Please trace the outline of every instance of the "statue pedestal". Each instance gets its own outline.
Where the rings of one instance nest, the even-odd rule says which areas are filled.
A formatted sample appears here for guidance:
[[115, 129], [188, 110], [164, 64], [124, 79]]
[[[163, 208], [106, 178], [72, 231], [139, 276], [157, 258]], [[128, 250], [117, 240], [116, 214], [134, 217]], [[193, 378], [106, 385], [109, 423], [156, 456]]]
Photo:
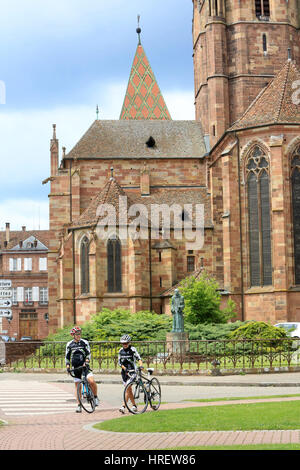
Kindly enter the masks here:
[[166, 337], [167, 349], [170, 353], [183, 354], [184, 354], [189, 351], [189, 333], [187, 332], [171, 332], [166, 334]]

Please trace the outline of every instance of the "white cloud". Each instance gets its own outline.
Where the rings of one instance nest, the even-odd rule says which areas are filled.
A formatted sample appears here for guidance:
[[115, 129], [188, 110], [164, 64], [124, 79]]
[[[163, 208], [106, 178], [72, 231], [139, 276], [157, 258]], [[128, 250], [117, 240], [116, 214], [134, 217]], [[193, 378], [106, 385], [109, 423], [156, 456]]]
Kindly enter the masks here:
[[[39, 224], [41, 228], [48, 228], [48, 187], [42, 185], [42, 181], [50, 175], [50, 140], [52, 136], [52, 124], [57, 124], [57, 138], [59, 139], [60, 155], [62, 146], [69, 152], [87, 130], [96, 118], [96, 104], [98, 103], [100, 111], [98, 119], [118, 119], [126, 90], [127, 83], [115, 83], [107, 85], [97, 85], [89, 92], [90, 100], [93, 105], [62, 107], [44, 110], [26, 110], [15, 112], [5, 112], [5, 106], [1, 107], [2, 112], [0, 116], [1, 162], [3, 166], [0, 181], [0, 228], [4, 227], [7, 221], [18, 230], [23, 225], [37, 229]], [[194, 120], [193, 91], [172, 90], [164, 93], [167, 105], [173, 119], [184, 120]]]
[[173, 90], [165, 93], [163, 93], [165, 101], [170, 113], [173, 120], [195, 120], [194, 97], [194, 92], [192, 91]]

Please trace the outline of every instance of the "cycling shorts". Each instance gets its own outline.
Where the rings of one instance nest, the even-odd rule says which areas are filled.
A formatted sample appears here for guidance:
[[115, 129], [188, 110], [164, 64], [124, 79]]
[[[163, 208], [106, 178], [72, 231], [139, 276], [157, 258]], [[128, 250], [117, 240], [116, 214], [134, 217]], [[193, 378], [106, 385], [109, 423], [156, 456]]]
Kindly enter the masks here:
[[133, 376], [129, 376], [127, 370], [122, 369], [121, 372], [121, 373], [123, 384], [125, 387], [129, 381], [134, 380], [132, 379], [136, 376], [135, 375]]
[[[74, 378], [74, 383], [80, 382], [82, 377], [82, 372], [83, 370], [81, 369], [77, 369], [79, 370], [75, 370], [74, 373], [75, 377]], [[88, 378], [93, 377], [93, 373], [89, 370], [86, 375], [87, 379], [90, 379]]]

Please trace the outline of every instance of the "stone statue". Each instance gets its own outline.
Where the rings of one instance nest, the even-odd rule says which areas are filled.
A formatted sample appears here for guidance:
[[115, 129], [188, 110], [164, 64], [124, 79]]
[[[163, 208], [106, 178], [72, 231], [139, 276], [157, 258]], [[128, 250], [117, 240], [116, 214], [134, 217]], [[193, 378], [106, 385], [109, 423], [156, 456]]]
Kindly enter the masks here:
[[173, 316], [173, 327], [172, 332], [184, 332], [184, 321], [183, 312], [185, 305], [184, 301], [184, 297], [180, 294], [179, 290], [176, 288], [174, 292], [175, 292], [173, 298], [172, 296], [171, 305], [171, 312]]

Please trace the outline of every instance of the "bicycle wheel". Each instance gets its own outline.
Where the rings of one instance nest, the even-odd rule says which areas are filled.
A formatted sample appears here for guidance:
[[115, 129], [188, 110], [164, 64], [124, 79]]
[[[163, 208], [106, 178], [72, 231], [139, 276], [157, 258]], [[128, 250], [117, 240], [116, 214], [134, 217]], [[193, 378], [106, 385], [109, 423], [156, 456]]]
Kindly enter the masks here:
[[[95, 398], [92, 390], [88, 382], [86, 380], [86, 382], [79, 382], [77, 388], [77, 396], [80, 403], [80, 404], [85, 411], [89, 413], [93, 413], [95, 410]], [[82, 388], [83, 383], [84, 383], [84, 394], [83, 391], [83, 386]]]
[[127, 384], [124, 390], [124, 402], [129, 412], [136, 414], [140, 414], [145, 412], [147, 408], [148, 404], [148, 396], [145, 388], [143, 384], [134, 382]]
[[152, 378], [149, 385], [149, 399], [150, 405], [153, 410], [157, 410], [160, 406], [161, 400], [161, 388], [158, 379], [154, 378]]

